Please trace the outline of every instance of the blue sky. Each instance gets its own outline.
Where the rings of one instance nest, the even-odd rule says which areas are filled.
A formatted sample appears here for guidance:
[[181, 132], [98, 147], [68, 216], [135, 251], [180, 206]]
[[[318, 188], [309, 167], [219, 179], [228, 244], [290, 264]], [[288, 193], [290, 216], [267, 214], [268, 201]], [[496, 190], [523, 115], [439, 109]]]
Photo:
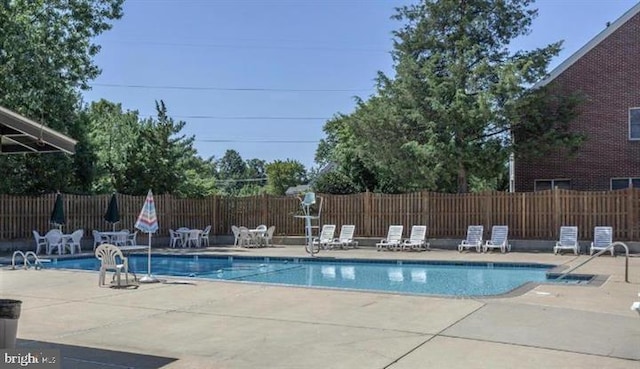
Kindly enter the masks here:
[[[220, 158], [228, 148], [237, 150], [245, 160], [256, 158], [269, 161], [295, 159], [309, 168], [314, 165], [314, 156], [318, 141], [324, 136], [322, 128], [326, 120], [338, 113], [350, 113], [354, 107], [354, 96], [368, 97], [374, 90], [374, 79], [378, 71], [393, 75], [390, 53], [392, 46], [391, 32], [402, 25], [390, 19], [396, 6], [415, 2], [407, 0], [126, 0], [123, 18], [115, 22], [113, 29], [100, 36], [96, 41], [103, 46], [95, 61], [103, 71], [101, 76], [92, 82], [92, 90], [84, 93], [85, 103], [103, 98], [122, 104], [125, 109], [138, 111], [145, 116], [154, 114], [154, 100], [164, 100], [172, 117], [188, 122], [182, 133], [196, 136], [195, 146], [200, 156]], [[576, 51], [635, 4], [638, 0], [538, 0], [534, 5], [540, 12], [533, 24], [531, 34], [514, 42], [513, 49], [531, 49], [564, 39], [564, 50], [554, 62], [554, 66]]]

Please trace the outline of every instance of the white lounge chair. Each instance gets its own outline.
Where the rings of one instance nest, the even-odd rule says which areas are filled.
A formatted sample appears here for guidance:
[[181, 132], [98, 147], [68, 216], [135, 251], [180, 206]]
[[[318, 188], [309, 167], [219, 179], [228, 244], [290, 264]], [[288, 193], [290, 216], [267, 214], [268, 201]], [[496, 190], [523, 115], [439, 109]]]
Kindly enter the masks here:
[[477, 252], [481, 252], [482, 248], [483, 235], [484, 229], [483, 225], [472, 225], [468, 226], [466, 239], [461, 242], [458, 246], [458, 251], [461, 252], [465, 249], [475, 248]]
[[558, 254], [563, 250], [572, 250], [576, 256], [580, 253], [580, 249], [577, 238], [578, 238], [578, 226], [562, 226], [560, 230], [560, 239], [556, 243], [553, 250], [554, 254]]
[[336, 226], [332, 224], [324, 224], [321, 230], [320, 237], [312, 239], [312, 244], [320, 247], [324, 249], [329, 248], [334, 238], [335, 230]]
[[333, 248], [334, 246], [338, 246], [342, 249], [349, 247], [349, 246], [353, 246], [353, 248], [357, 248], [358, 245], [358, 241], [355, 241], [354, 238], [355, 225], [342, 225], [340, 233], [338, 238], [334, 239], [330, 244], [330, 248]]
[[403, 225], [390, 225], [388, 231], [387, 238], [382, 240], [376, 244], [377, 252], [384, 249], [391, 250], [397, 250], [401, 245], [402, 236], [403, 230]]
[[[123, 256], [122, 252], [119, 247], [111, 244], [100, 244], [95, 251], [95, 255], [101, 262], [99, 274], [99, 281], [98, 285], [102, 286], [106, 285], [105, 280], [106, 272], [111, 271], [115, 272], [116, 286], [129, 286], [129, 277], [128, 262], [127, 258]], [[125, 277], [125, 285], [122, 284], [122, 273]]]
[[490, 249], [499, 249], [503, 253], [510, 251], [511, 247], [508, 241], [508, 226], [504, 225], [494, 225], [492, 228], [492, 232], [491, 239], [486, 241], [483, 246], [483, 251], [486, 252]]
[[[613, 242], [612, 238], [613, 232], [612, 227], [602, 226], [598, 226], [594, 228], [594, 240], [591, 244], [590, 249], [590, 255], [592, 255], [596, 252], [603, 250], [610, 246]], [[615, 252], [613, 246], [610, 250], [611, 255], [614, 256]]]
[[413, 225], [411, 231], [410, 237], [404, 240], [402, 244], [402, 249], [416, 250], [421, 251], [429, 249], [429, 245], [426, 241], [427, 225]]

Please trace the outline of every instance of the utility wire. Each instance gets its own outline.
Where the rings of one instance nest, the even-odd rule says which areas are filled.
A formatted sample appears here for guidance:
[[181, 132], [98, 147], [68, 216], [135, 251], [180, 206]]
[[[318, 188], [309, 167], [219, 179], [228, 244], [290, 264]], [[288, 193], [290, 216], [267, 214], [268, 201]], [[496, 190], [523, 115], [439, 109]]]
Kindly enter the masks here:
[[124, 88], [153, 89], [191, 90], [228, 91], [246, 91], [269, 92], [356, 92], [373, 91], [371, 88], [367, 89], [307, 89], [285, 88], [270, 88], [248, 87], [236, 87], [238, 88], [228, 87], [202, 86], [187, 86], [165, 85], [124, 84], [97, 83], [92, 83], [91, 86], [101, 87]]
[[188, 43], [168, 42], [146, 41], [113, 40], [107, 41], [107, 43], [135, 44], [164, 46], [170, 46], [174, 47], [178, 46], [191, 47], [226, 48], [233, 49], [269, 49], [292, 50], [307, 50], [330, 51], [337, 51], [342, 52], [346, 51], [355, 52], [384, 53], [388, 53], [390, 50], [377, 49], [331, 46], [297, 46], [275, 45], [250, 45], [228, 44], [222, 43], [218, 44], [204, 43]]
[[223, 143], [263, 143], [267, 144], [276, 143], [280, 144], [299, 143], [312, 143], [316, 144], [320, 142], [319, 140], [266, 140], [268, 139], [260, 140], [244, 140], [222, 139], [196, 139], [194, 140], [200, 142]]
[[[320, 117], [293, 117], [271, 116], [224, 116], [202, 115], [170, 115], [171, 118], [184, 119], [200, 119], [223, 120], [324, 120], [328, 120], [332, 118]], [[143, 117], [150, 118], [154, 118], [158, 115], [144, 115]]]

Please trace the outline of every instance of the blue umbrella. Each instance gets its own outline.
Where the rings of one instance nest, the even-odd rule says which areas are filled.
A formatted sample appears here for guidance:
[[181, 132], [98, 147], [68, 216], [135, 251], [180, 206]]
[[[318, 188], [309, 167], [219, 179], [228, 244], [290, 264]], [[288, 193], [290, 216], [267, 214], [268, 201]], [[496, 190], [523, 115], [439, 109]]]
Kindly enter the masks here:
[[159, 281], [151, 275], [151, 234], [157, 232], [158, 228], [158, 224], [155, 206], [152, 191], [149, 190], [141, 211], [135, 225], [136, 228], [143, 232], [148, 233], [149, 237], [148, 250], [148, 271], [147, 275], [141, 278], [140, 282], [150, 283]]

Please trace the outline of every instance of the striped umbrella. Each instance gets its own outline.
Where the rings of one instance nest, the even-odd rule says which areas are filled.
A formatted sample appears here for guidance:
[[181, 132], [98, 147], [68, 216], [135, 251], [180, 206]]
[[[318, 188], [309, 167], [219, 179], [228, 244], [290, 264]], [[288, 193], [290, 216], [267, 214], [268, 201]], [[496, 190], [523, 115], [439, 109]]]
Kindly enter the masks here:
[[143, 232], [148, 233], [148, 264], [147, 275], [141, 278], [140, 282], [150, 283], [159, 281], [151, 275], [151, 234], [157, 232], [158, 228], [158, 224], [155, 206], [152, 191], [149, 190], [141, 211], [135, 224], [135, 228], [136, 228]]

